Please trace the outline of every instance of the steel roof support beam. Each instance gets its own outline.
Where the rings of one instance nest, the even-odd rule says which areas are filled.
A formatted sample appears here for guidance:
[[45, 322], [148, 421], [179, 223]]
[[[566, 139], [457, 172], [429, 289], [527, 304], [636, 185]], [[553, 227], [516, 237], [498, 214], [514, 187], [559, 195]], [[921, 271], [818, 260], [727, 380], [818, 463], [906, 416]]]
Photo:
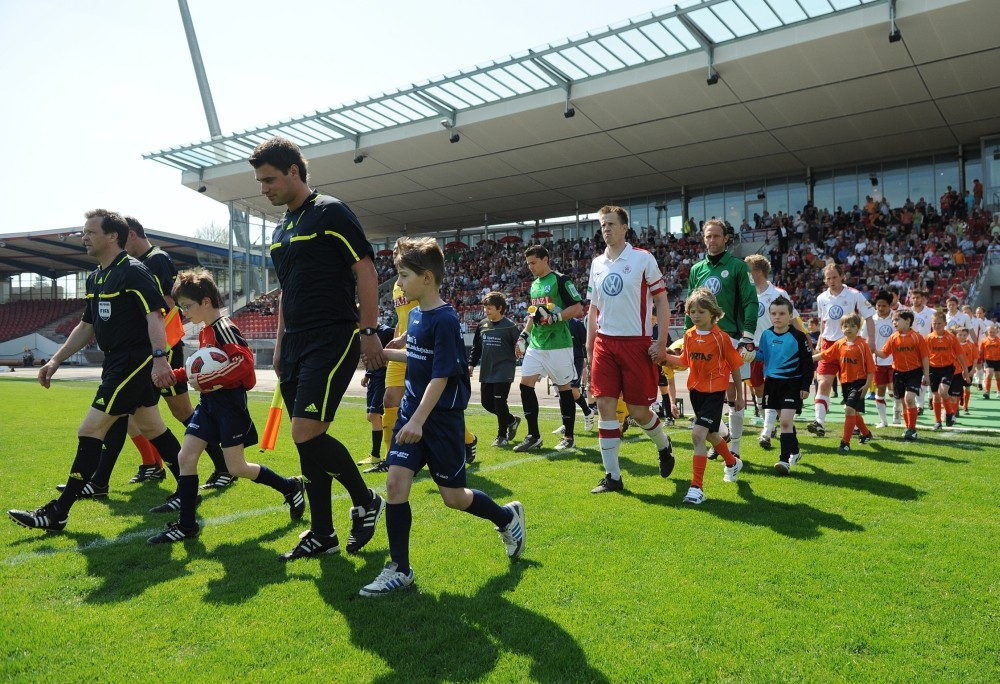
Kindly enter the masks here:
[[686, 14], [678, 14], [676, 18], [691, 34], [706, 53], [708, 58], [708, 70], [707, 85], [713, 85], [717, 83], [719, 77], [714, 68], [714, 44]]

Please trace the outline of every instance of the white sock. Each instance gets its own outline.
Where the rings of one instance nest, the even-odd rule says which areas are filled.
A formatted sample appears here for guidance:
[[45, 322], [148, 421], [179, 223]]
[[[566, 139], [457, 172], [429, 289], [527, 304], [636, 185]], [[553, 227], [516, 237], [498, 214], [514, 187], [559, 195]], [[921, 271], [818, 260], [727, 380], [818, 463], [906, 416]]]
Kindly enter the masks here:
[[878, 414], [882, 423], [887, 423], [887, 407], [886, 402], [884, 397], [877, 397], [875, 401]]
[[829, 400], [829, 396], [825, 395], [817, 395], [815, 405], [814, 403], [815, 420], [821, 425], [825, 427], [825, 420], [828, 410]]
[[903, 401], [900, 399], [894, 397], [894, 405], [893, 422], [897, 423], [901, 421], [903, 405]]
[[922, 385], [919, 392], [917, 399], [917, 409], [924, 409], [924, 402], [927, 388]]
[[621, 480], [619, 462], [619, 450], [621, 441], [620, 437], [605, 437], [603, 432], [619, 431], [620, 427], [617, 420], [607, 421], [602, 420], [598, 422], [599, 430], [599, 443], [601, 450], [602, 461], [605, 468], [605, 472], [611, 475], [615, 480]]
[[662, 425], [655, 413], [647, 425], [640, 426], [654, 443], [659, 451], [670, 445], [670, 438], [664, 433]]
[[761, 436], [765, 436], [770, 437], [776, 423], [778, 414], [778, 410], [774, 409], [765, 409], [764, 420]]
[[730, 444], [730, 451], [734, 454], [740, 454], [740, 443], [744, 426], [744, 416], [745, 410], [738, 411], [731, 407], [729, 413], [729, 425], [731, 437]]

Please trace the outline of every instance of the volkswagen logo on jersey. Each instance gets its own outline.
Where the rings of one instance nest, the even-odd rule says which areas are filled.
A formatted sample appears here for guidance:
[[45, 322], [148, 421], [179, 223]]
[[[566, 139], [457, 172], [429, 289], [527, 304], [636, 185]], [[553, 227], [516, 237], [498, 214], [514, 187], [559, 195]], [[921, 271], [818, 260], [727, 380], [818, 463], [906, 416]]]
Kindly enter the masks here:
[[893, 328], [891, 324], [884, 324], [879, 327], [878, 332], [879, 336], [885, 338], [889, 337], [893, 332]]
[[763, 318], [765, 314], [765, 308], [763, 302], [758, 301], [758, 318]]
[[109, 320], [111, 316], [111, 302], [107, 300], [99, 301], [98, 313], [101, 319], [105, 321]]
[[602, 284], [602, 291], [609, 296], [616, 296], [622, 292], [623, 286], [623, 281], [620, 275], [612, 273], [605, 278]]
[[843, 317], [844, 313], [844, 309], [839, 305], [835, 305], [830, 308], [829, 312], [829, 316], [831, 320], [838, 320]]
[[713, 295], [717, 295], [721, 290], [722, 286], [722, 282], [719, 278], [715, 276], [711, 276], [703, 283], [703, 287], [709, 290]]

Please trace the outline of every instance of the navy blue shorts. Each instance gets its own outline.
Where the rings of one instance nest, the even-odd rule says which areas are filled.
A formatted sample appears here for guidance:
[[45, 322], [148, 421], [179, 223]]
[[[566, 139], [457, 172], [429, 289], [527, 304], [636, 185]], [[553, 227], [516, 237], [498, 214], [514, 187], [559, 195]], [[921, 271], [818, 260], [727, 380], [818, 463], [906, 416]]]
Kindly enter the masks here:
[[382, 374], [368, 377], [368, 382], [366, 396], [366, 412], [369, 414], [384, 414], [385, 373]]
[[360, 346], [357, 323], [332, 325], [299, 333], [287, 333], [282, 337], [280, 376], [281, 390], [291, 417], [305, 418], [326, 422], [332, 422], [341, 401], [352, 380], [360, 359]]
[[576, 378], [570, 382], [570, 388], [581, 389], [582, 376], [583, 372], [584, 358], [579, 358], [574, 360], [574, 365], [576, 372]]
[[465, 456], [465, 419], [464, 410], [432, 411], [423, 426], [423, 436], [419, 442], [402, 445], [396, 443], [396, 436], [409, 419], [401, 410], [393, 431], [393, 439], [386, 457], [387, 465], [403, 466], [417, 473], [426, 464], [434, 482], [439, 486], [451, 488], [462, 488], [466, 487]]
[[91, 406], [111, 416], [133, 414], [137, 408], [157, 405], [159, 399], [158, 388], [153, 384], [151, 375], [152, 357], [148, 350], [114, 352], [106, 355], [102, 370], [101, 382]]
[[726, 402], [726, 391], [705, 393], [695, 390], [689, 390], [692, 407], [696, 417], [694, 424], [707, 428], [709, 433], [716, 433], [720, 430], [723, 408]]
[[232, 389], [203, 393], [200, 402], [196, 408], [184, 434], [189, 434], [210, 444], [215, 443], [220, 444], [224, 448], [241, 445], [247, 447], [258, 444], [258, 434], [248, 411], [246, 390]]

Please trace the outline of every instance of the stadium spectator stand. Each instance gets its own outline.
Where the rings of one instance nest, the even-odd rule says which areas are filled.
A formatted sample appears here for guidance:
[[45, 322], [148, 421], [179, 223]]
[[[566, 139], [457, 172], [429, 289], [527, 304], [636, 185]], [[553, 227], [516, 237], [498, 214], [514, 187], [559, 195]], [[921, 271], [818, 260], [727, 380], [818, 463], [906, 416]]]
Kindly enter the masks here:
[[0, 341], [4, 341], [27, 335], [64, 317], [72, 315], [76, 316], [70, 322], [70, 331], [76, 323], [84, 307], [84, 299], [64, 299], [62, 300], [37, 300], [19, 301], [0, 305]]

